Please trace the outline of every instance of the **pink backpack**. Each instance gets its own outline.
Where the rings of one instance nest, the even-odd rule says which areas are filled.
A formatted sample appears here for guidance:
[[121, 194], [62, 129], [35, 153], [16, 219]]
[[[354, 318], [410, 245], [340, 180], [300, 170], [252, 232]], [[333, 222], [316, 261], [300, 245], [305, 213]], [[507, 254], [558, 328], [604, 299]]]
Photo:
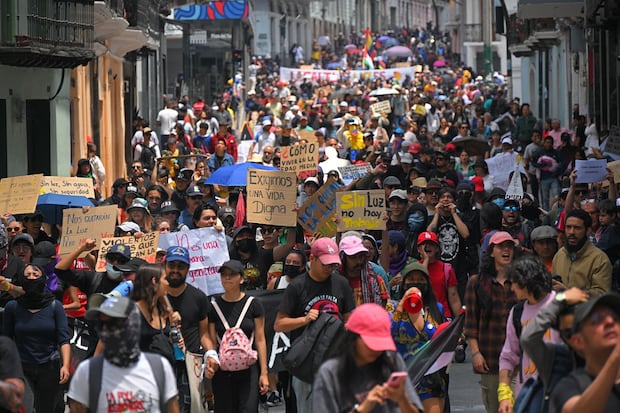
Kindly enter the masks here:
[[257, 362], [257, 352], [252, 349], [254, 334], [249, 339], [240, 327], [243, 320], [254, 298], [250, 296], [246, 302], [234, 327], [231, 328], [215, 300], [212, 300], [212, 304], [226, 330], [221, 339], [218, 337], [220, 342], [219, 353], [220, 369], [224, 371], [240, 371], [246, 369]]

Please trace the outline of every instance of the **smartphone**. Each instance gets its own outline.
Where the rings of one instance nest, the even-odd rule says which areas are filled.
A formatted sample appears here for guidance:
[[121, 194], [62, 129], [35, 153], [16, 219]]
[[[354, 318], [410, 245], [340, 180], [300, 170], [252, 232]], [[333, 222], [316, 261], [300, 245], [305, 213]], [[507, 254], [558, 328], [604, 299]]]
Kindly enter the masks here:
[[389, 386], [394, 388], [398, 388], [408, 375], [407, 372], [393, 372], [388, 379], [386, 383]]

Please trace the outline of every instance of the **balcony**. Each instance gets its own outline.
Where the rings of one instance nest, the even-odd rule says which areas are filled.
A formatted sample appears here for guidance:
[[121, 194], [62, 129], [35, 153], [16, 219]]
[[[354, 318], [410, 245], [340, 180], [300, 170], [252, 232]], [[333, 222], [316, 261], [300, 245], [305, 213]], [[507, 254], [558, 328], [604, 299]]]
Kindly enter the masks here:
[[71, 68], [88, 63], [94, 56], [93, 48], [94, 30], [94, 0], [57, 0], [53, 1], [41, 0], [7, 0], [0, 3], [1, 22], [2, 30], [0, 34], [0, 63], [15, 66], [58, 68]]

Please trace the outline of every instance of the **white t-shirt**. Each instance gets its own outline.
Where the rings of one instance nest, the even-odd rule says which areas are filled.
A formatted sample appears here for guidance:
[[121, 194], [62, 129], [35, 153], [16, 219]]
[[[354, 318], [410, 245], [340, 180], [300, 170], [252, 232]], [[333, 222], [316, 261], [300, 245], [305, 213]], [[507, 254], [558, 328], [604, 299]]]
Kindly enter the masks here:
[[[101, 390], [96, 411], [90, 413], [113, 413], [117, 412], [130, 413], [139, 413], [143, 412], [156, 413], [166, 413], [160, 412], [159, 391], [146, 355], [141, 354], [138, 362], [135, 366], [128, 368], [120, 368], [104, 360], [103, 365]], [[68, 397], [86, 406], [89, 402], [89, 362], [81, 362], [78, 367], [69, 387]], [[162, 358], [165, 380], [164, 391], [166, 401], [170, 400], [178, 394], [175, 377], [169, 362]]]
[[178, 119], [178, 113], [176, 110], [169, 108], [165, 108], [158, 113], [157, 120], [160, 124], [159, 128], [160, 130], [160, 135], [166, 135], [166, 136], [170, 133], [171, 129], [175, 127]]

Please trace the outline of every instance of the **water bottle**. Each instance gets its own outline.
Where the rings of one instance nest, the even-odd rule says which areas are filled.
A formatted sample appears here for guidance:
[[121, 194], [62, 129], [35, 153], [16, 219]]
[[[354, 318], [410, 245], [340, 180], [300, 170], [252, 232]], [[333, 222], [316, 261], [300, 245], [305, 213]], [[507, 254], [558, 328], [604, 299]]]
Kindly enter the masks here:
[[180, 339], [182, 335], [178, 329], [176, 324], [172, 324], [170, 331], [170, 338], [172, 339], [174, 355], [175, 360], [185, 360], [185, 355], [179, 344]]

